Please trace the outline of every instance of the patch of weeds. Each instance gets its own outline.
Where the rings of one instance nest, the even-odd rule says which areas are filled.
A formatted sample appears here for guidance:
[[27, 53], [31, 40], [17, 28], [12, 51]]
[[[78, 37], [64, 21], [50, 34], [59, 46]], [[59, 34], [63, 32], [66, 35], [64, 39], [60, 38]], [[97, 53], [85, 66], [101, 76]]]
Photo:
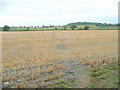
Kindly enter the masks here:
[[90, 70], [90, 74], [89, 74], [91, 78], [91, 83], [90, 81], [91, 84], [86, 87], [89, 88], [94, 88], [92, 87], [101, 88], [117, 88], [119, 83], [118, 80], [118, 76], [119, 78], [118, 73], [118, 64], [117, 63], [112, 65], [99, 67], [97, 68], [93, 68]]
[[51, 88], [72, 88], [70, 87], [69, 87], [65, 81], [58, 80], [57, 82], [56, 80], [56, 83], [47, 87]]
[[104, 74], [109, 71], [108, 69], [104, 69], [100, 70], [100, 69], [96, 71], [94, 70], [95, 71], [91, 73], [91, 76], [96, 77], [100, 76]]
[[70, 85], [76, 86], [77, 84], [77, 82], [75, 80], [71, 79], [70, 79], [66, 82], [69, 82], [69, 86]]
[[100, 70], [100, 68], [94, 68], [96, 69], [92, 69], [91, 72], [92, 74], [92, 72], [96, 72]]
[[95, 86], [91, 84], [92, 85], [89, 85], [85, 88], [95, 88]]
[[118, 76], [118, 86], [120, 86], [120, 76]]

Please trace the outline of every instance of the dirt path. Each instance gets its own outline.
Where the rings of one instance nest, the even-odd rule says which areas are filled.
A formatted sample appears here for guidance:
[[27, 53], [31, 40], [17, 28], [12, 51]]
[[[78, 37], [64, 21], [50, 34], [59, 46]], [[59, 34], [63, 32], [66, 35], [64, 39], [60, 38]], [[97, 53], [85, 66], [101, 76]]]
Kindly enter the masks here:
[[[79, 63], [77, 59], [68, 59], [66, 60], [64, 59], [66, 55], [70, 55], [69, 49], [64, 45], [61, 42], [56, 36], [54, 30], [53, 33], [53, 39], [57, 49], [60, 57], [61, 59], [62, 60], [58, 60], [60, 61], [53, 64], [54, 65], [59, 65], [63, 68], [59, 70], [60, 69], [56, 70], [56, 72], [53, 71], [54, 74], [61, 73], [63, 74], [62, 77], [59, 78], [53, 81], [43, 82], [41, 85], [41, 87], [45, 87], [52, 86], [61, 87], [60, 85], [61, 81], [63, 83], [64, 81], [65, 86], [75, 88], [82, 88], [86, 87], [89, 81], [89, 79], [87, 75], [86, 68], [87, 70], [87, 67]], [[49, 76], [50, 75], [46, 76], [49, 77]]]

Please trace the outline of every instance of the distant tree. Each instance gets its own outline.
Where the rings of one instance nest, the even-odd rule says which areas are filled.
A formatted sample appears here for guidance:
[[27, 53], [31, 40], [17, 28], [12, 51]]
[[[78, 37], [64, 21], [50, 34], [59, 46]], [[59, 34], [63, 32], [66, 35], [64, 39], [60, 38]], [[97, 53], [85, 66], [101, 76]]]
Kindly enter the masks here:
[[86, 26], [85, 25], [84, 30], [88, 30], [90, 27], [91, 26]]
[[42, 27], [45, 27], [43, 24]]
[[11, 28], [7, 25], [4, 25], [3, 30], [3, 31], [7, 31]]
[[76, 25], [72, 25], [69, 27], [73, 30], [78, 27]]
[[96, 26], [100, 26], [99, 22], [98, 24], [97, 22]]
[[66, 26], [62, 27], [65, 29], [63, 30], [66, 30]]
[[49, 27], [54, 27], [54, 25], [50, 25]]
[[36, 26], [34, 26], [34, 29], [36, 29]]
[[27, 27], [27, 31], [31, 30], [30, 29], [30, 27]]
[[17, 27], [20, 28], [22, 28], [22, 26]]
[[58, 28], [55, 28], [56, 31]]
[[110, 24], [109, 22], [108, 26], [112, 26], [111, 22]]
[[9, 27], [12, 28], [14, 28], [14, 26]]

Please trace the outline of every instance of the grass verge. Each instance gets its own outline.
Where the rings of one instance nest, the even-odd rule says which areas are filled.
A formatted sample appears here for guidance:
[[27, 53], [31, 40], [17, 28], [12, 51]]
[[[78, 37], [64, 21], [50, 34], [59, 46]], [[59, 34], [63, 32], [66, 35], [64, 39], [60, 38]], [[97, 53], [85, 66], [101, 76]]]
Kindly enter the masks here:
[[118, 85], [120, 82], [118, 81], [118, 77], [120, 78], [120, 76], [118, 76], [118, 68], [118, 63], [114, 63], [114, 64], [107, 66], [103, 66], [95, 68], [91, 68], [90, 71], [89, 76], [90, 74], [91, 80], [91, 81], [89, 85], [88, 84], [87, 88], [118, 88]]

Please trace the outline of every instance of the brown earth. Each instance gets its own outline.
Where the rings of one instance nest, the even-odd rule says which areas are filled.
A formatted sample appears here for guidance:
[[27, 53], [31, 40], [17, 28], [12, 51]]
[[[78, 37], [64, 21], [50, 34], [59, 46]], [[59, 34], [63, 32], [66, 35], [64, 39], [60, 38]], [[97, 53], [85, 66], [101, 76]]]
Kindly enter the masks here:
[[[2, 49], [3, 81], [3, 87], [52, 87], [52, 85], [55, 85], [59, 83], [55, 81], [59, 81], [65, 84], [70, 87], [86, 87], [86, 86], [89, 82], [89, 77], [87, 77], [87, 73], [85, 71], [87, 67], [85, 66], [92, 67], [96, 67], [102, 64], [107, 65], [117, 61], [118, 60], [113, 58], [117, 58], [118, 48], [118, 31], [116, 30], [88, 30], [84, 31], [37, 31], [15, 32], [2, 32]], [[71, 83], [70, 80], [75, 83], [77, 84], [75, 84]], [[58, 86], [58, 85], [55, 87], [65, 87], [63, 86]]]

